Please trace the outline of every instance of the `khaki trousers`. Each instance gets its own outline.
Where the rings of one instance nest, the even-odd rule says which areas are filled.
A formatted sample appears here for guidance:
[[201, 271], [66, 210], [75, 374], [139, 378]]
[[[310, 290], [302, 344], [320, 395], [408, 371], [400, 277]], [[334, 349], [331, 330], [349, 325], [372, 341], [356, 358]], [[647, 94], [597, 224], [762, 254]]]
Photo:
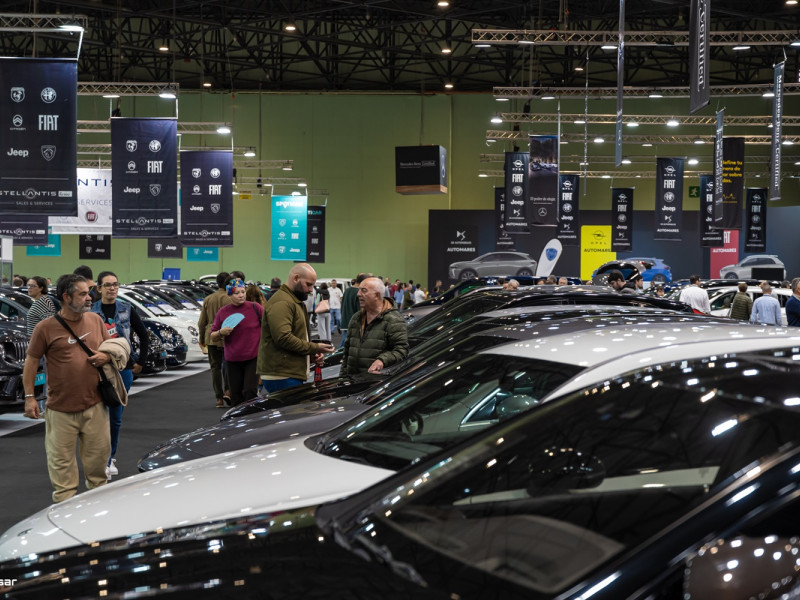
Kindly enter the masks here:
[[62, 412], [47, 408], [45, 414], [46, 428], [45, 445], [49, 475], [53, 489], [52, 500], [57, 503], [70, 498], [76, 494], [79, 482], [79, 471], [76, 458], [76, 441], [86, 479], [85, 484], [88, 490], [108, 483], [105, 470], [110, 452], [110, 430], [108, 412], [104, 404], [100, 402], [80, 412], [70, 413]]

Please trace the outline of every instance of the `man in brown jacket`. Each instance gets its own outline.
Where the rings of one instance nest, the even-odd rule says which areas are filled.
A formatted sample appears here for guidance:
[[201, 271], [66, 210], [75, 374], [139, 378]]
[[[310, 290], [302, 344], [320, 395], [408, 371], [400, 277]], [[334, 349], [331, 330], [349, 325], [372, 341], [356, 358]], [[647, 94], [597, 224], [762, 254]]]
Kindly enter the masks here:
[[230, 398], [227, 392], [229, 387], [223, 373], [224, 350], [223, 341], [212, 342], [210, 337], [211, 329], [216, 314], [221, 307], [229, 304], [231, 300], [226, 291], [226, 286], [230, 278], [229, 272], [220, 272], [216, 279], [218, 289], [204, 299], [198, 325], [200, 345], [207, 350], [212, 379], [212, 383], [216, 399], [216, 408], [225, 408], [225, 398], [230, 405]]

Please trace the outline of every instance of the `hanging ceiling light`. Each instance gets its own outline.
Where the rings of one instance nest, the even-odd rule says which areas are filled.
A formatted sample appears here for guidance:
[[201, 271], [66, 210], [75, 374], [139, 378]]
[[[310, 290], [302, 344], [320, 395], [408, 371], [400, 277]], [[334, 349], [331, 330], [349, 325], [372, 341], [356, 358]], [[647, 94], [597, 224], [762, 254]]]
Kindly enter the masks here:
[[244, 151], [244, 156], [249, 158], [257, 156], [254, 148], [253, 147], [249, 147]]
[[231, 133], [231, 129], [226, 123], [225, 125], [221, 125], [216, 129], [217, 133], [222, 134], [229, 134]]
[[448, 81], [444, 84], [444, 88], [447, 89], [452, 89], [454, 88], [454, 84], [453, 83]]
[[296, 31], [296, 27], [293, 21], [287, 21], [284, 25], [284, 30], [288, 32], [292, 32]]
[[159, 97], [163, 99], [176, 99], [177, 95], [176, 87], [171, 84], [164, 87], [159, 93]]
[[490, 120], [491, 123], [496, 124], [502, 124], [503, 122], [502, 118], [498, 115], [500, 114], [495, 114]]

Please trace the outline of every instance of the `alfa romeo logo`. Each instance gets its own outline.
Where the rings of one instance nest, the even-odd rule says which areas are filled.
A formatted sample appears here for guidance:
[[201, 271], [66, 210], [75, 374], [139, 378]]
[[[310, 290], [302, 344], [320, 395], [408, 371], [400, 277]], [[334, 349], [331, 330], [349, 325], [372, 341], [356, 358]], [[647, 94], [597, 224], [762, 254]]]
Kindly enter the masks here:
[[46, 103], [51, 103], [55, 101], [57, 97], [56, 91], [50, 87], [45, 87], [41, 92], [41, 99]]
[[675, 194], [672, 192], [668, 192], [664, 193], [663, 198], [665, 202], [670, 203], [674, 201], [675, 199]]
[[151, 140], [149, 143], [149, 149], [153, 152], [157, 152], [161, 149], [161, 145], [160, 141], [156, 140]]
[[211, 177], [216, 179], [216, 178], [220, 177], [221, 173], [219, 169], [217, 168], [212, 168], [210, 172], [210, 175]]

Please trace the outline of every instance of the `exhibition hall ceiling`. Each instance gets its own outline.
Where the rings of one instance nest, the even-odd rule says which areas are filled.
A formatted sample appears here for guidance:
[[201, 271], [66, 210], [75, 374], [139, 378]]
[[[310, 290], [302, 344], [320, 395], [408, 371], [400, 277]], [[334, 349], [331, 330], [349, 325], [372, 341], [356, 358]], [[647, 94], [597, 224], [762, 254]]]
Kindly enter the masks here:
[[[598, 37], [588, 42], [583, 33], [618, 32], [619, 0], [451, 0], [446, 7], [436, 0], [287, 0], [283, 1], [235, 0], [4, 0], [2, 9], [5, 27], [12, 13], [86, 15], [88, 25], [80, 47], [79, 78], [81, 82], [178, 82], [183, 90], [200, 89], [207, 83], [212, 91], [349, 91], [411, 92], [442, 91], [450, 83], [454, 92], [487, 92], [498, 86], [559, 87], [616, 87], [616, 51], [603, 48]], [[711, 31], [735, 34], [724, 43], [712, 43], [711, 85], [739, 85], [771, 82], [773, 64], [787, 57], [787, 82], [797, 82], [798, 50], [787, 41], [800, 30], [800, 6], [787, 4], [784, 0], [712, 0]], [[626, 32], [644, 32], [639, 44], [626, 43], [625, 86], [688, 86], [688, 48], [674, 32], [688, 32], [690, 0], [637, 0], [626, 2]], [[2, 56], [76, 56], [79, 35], [12, 29], [0, 37]], [[540, 33], [531, 37], [536, 43], [498, 43], [476, 48], [476, 30], [521, 29]], [[740, 34], [745, 49], [734, 50], [734, 39]], [[542, 41], [543, 32], [556, 33], [550, 42]]]

